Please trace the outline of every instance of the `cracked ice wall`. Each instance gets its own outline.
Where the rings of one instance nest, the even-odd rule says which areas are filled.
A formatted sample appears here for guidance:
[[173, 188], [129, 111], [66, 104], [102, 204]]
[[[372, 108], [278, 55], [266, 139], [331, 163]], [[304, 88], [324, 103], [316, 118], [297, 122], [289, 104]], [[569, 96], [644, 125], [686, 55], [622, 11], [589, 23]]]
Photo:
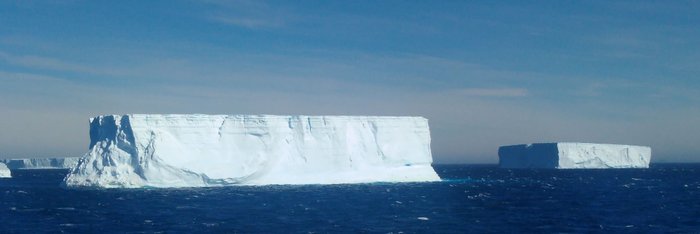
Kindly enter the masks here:
[[343, 183], [435, 181], [440, 179], [431, 166], [430, 135], [427, 119], [420, 117], [323, 116], [218, 115], [125, 115], [121, 116], [102, 116], [91, 119], [90, 133], [91, 137], [90, 149], [81, 162], [64, 180], [67, 186], [140, 187], [147, 186], [162, 187], [212, 186], [238, 184], [258, 185], [269, 184], [324, 184]]

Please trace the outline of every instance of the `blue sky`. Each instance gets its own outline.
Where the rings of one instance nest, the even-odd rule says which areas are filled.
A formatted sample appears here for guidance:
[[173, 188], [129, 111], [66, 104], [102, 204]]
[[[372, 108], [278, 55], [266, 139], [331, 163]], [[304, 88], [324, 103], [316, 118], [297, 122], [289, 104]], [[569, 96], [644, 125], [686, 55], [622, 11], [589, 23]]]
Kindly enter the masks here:
[[87, 118], [98, 114], [137, 113], [420, 115], [430, 119], [434, 157], [437, 162], [496, 163], [498, 145], [558, 141], [600, 142], [651, 145], [657, 162], [700, 161], [700, 26], [700, 1], [223, 1], [204, 1], [0, 1], [0, 157], [81, 156], [88, 144]]

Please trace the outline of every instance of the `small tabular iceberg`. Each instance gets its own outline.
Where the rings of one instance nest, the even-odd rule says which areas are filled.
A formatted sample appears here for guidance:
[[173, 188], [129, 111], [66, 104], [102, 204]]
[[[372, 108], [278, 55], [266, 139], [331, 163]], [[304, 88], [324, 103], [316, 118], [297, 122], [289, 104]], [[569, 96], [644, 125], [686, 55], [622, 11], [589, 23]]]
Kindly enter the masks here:
[[18, 169], [69, 169], [74, 167], [78, 164], [79, 157], [70, 157], [66, 158], [36, 158], [14, 159], [8, 159], [0, 160], [0, 162], [6, 164], [8, 168], [13, 170]]
[[651, 157], [651, 148], [644, 146], [621, 145], [609, 144], [575, 143], [540, 143], [536, 144], [518, 145], [504, 146], [500, 147], [498, 152], [499, 158], [499, 164], [501, 168], [545, 168], [568, 169], [601, 168], [648, 168]]
[[420, 117], [315, 116], [224, 115], [110, 115], [92, 118], [90, 122], [90, 150], [64, 180], [65, 186], [130, 187], [188, 187], [234, 185], [298, 184], [320, 184], [386, 182], [411, 182], [436, 181], [440, 179], [431, 165], [430, 135], [427, 119]]
[[11, 178], [11, 172], [10, 170], [5, 164], [0, 162], [0, 178]]

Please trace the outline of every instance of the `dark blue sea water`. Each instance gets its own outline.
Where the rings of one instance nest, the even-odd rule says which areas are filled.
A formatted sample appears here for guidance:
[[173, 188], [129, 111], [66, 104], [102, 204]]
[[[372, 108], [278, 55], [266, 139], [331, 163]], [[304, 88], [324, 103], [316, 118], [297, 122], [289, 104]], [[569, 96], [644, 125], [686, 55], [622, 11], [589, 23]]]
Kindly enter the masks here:
[[435, 168], [445, 181], [433, 183], [390, 183], [322, 186], [275, 186], [175, 189], [64, 189], [58, 186], [66, 170], [13, 170], [14, 179], [0, 179], [0, 233], [70, 232], [184, 232], [294, 233], [363, 232], [394, 233], [535, 232], [700, 232], [700, 164], [657, 164], [648, 169], [606, 170], [511, 170], [499, 169], [494, 165], [439, 165]]

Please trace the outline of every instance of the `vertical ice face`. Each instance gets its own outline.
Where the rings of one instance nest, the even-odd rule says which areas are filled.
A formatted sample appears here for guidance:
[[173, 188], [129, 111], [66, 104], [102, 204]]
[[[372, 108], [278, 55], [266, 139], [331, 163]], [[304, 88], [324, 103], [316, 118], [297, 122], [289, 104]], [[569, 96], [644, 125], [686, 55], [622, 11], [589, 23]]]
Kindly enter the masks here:
[[440, 179], [431, 166], [430, 135], [427, 119], [420, 117], [317, 116], [223, 115], [125, 115], [121, 116], [102, 116], [91, 119], [90, 134], [91, 138], [90, 149], [79, 164], [65, 179], [65, 185], [72, 186], [132, 187], [173, 187], [210, 186], [236, 184], [258, 185], [269, 184], [321, 184], [342, 183], [435, 181]]
[[559, 163], [559, 168], [648, 168], [650, 163], [651, 155], [651, 148], [644, 146], [617, 145], [611, 144], [574, 143], [573, 143], [559, 143], [558, 146], [560, 158]]
[[3, 163], [0, 163], [0, 178], [11, 178], [11, 172], [9, 168]]
[[618, 145], [612, 144], [574, 143], [541, 143], [537, 144], [503, 146], [499, 148], [499, 163], [501, 168], [558, 168], [563, 169], [586, 168], [648, 168], [651, 156], [651, 148], [644, 146]]

